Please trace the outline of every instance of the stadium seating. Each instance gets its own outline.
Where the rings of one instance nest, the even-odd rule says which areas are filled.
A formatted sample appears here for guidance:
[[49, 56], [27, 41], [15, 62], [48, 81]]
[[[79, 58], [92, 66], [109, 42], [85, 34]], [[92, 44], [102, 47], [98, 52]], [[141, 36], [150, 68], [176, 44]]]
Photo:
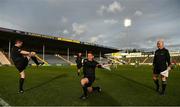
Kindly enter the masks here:
[[153, 57], [148, 57], [148, 59], [143, 63], [152, 63], [153, 61]]
[[143, 63], [143, 61], [147, 58], [145, 57], [133, 57], [129, 58], [125, 58], [121, 59], [128, 63], [135, 63], [137, 61], [141, 63]]
[[63, 58], [61, 59], [65, 59], [63, 60], [70, 64], [75, 64], [75, 60], [76, 60], [74, 56], [69, 56], [69, 61], [68, 58], [66, 55], [59, 55]]
[[66, 64], [68, 63], [58, 58], [54, 55], [45, 55], [45, 60], [50, 64]]
[[[57, 55], [51, 54], [46, 54], [45, 57], [45, 61], [49, 63], [47, 64], [54, 65], [71, 65], [76, 64], [75, 59], [76, 61], [76, 57], [73, 56], [75, 55], [70, 55], [69, 57], [69, 61], [67, 60], [67, 56], [65, 55], [59, 55], [63, 58], [57, 57]], [[122, 64], [134, 63], [139, 62], [137, 63], [146, 64], [152, 64], [153, 60], [153, 56], [145, 57], [146, 56], [142, 57], [136, 57], [120, 58], [116, 60], [120, 63], [123, 62], [125, 62]], [[11, 63], [12, 61], [8, 59], [8, 53], [3, 51], [4, 50], [0, 49], [0, 64], [3, 65], [9, 65], [13, 64]], [[101, 63], [106, 63], [110, 60], [109, 58], [111, 57], [101, 57], [101, 62], [99, 58], [100, 57], [95, 57], [95, 60]], [[172, 62], [180, 63], [180, 56], [171, 56], [171, 62], [174, 61]], [[41, 59], [43, 56], [42, 54], [38, 54], [38, 55]], [[29, 64], [33, 64], [32, 60], [30, 60]], [[85, 58], [84, 56], [83, 58]]]
[[176, 63], [180, 63], [180, 56], [172, 56], [171, 59], [171, 61], [175, 61]]
[[108, 63], [109, 60], [106, 58], [101, 57], [101, 61], [99, 57], [95, 57], [95, 60], [102, 64], [103, 63]]
[[[124, 58], [121, 60], [125, 60], [123, 61], [130, 63], [135, 63], [137, 61], [140, 63], [145, 63], [143, 64], [149, 63], [153, 63], [153, 59], [155, 58], [152, 57], [133, 57], [129, 58]], [[171, 62], [174, 61], [177, 63], [180, 63], [180, 56], [171, 56]]]
[[[45, 57], [45, 61], [49, 63], [47, 64], [54, 65], [59, 64], [63, 65], [67, 65], [68, 63], [65, 61], [59, 58], [54, 55], [46, 54]], [[41, 54], [37, 55], [42, 58], [44, 56]], [[32, 60], [30, 60], [29, 64], [33, 64]]]

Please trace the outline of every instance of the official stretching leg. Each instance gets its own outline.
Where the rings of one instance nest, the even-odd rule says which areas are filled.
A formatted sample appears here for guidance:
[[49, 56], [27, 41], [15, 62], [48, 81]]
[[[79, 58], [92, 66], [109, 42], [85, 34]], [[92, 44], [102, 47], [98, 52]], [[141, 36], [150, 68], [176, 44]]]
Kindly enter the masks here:
[[36, 53], [34, 52], [30, 52], [22, 50], [21, 48], [23, 44], [24, 43], [20, 40], [16, 40], [15, 44], [12, 49], [11, 54], [11, 56], [15, 66], [19, 72], [20, 77], [19, 82], [19, 93], [23, 93], [24, 91], [23, 86], [26, 75], [25, 77], [25, 70], [27, 66], [30, 59], [30, 58], [38, 65], [43, 64], [45, 63], [40, 62], [42, 63], [38, 62], [38, 61], [36, 57], [35, 56]]

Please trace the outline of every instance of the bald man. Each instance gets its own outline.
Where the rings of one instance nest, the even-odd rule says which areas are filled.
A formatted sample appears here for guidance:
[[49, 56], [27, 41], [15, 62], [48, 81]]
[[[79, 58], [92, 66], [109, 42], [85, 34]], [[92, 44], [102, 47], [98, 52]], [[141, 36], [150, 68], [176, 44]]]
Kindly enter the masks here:
[[[153, 63], [154, 70], [153, 71], [153, 79], [156, 86], [156, 90], [158, 93], [159, 91], [161, 95], [165, 95], [165, 91], [167, 83], [167, 77], [166, 77], [162, 75], [160, 75], [160, 73], [166, 70], [168, 66], [172, 65], [171, 64], [170, 61], [170, 57], [169, 52], [164, 46], [164, 41], [162, 40], [158, 40], [157, 43], [157, 48], [158, 48], [155, 52]], [[159, 75], [161, 76], [162, 88], [161, 92], [159, 89], [160, 89], [159, 80], [158, 81]]]

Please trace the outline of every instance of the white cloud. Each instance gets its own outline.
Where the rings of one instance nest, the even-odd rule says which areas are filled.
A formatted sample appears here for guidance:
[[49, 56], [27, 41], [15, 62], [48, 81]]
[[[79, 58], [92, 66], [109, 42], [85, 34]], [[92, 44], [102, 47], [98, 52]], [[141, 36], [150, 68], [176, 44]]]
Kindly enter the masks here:
[[103, 4], [98, 11], [97, 9], [97, 13], [101, 15], [103, 15], [104, 11], [106, 11], [107, 7], [106, 8]]
[[109, 12], [115, 13], [123, 10], [123, 8], [119, 2], [115, 1], [111, 4], [110, 4], [108, 8], [107, 9], [108, 13]]
[[104, 35], [103, 34], [99, 34], [99, 35], [91, 37], [89, 41], [89, 42], [94, 43], [98, 43], [100, 39], [101, 40], [102, 39]]
[[90, 40], [90, 42], [95, 43], [98, 41], [98, 37], [91, 37]]
[[8, 21], [4, 20], [1, 19], [0, 22], [0, 26], [6, 28], [16, 29], [19, 30], [23, 30], [24, 28], [19, 26], [19, 25], [16, 24]]
[[138, 10], [134, 13], [135, 16], [139, 16], [143, 15], [143, 12]]
[[100, 34], [96, 37], [101, 38], [106, 35]]
[[63, 29], [63, 34], [69, 34], [69, 32], [66, 28], [64, 31]]
[[87, 26], [82, 24], [74, 23], [72, 25], [73, 31], [76, 35], [80, 35], [86, 32], [87, 28]]
[[121, 2], [114, 1], [114, 2], [110, 4], [107, 6], [102, 5], [99, 9], [98, 11], [97, 9], [97, 13], [101, 15], [105, 14], [104, 13], [104, 12], [113, 13], [121, 12], [124, 8], [120, 3]]
[[107, 24], [117, 24], [118, 22], [118, 20], [112, 19], [111, 19], [104, 20], [104, 23]]

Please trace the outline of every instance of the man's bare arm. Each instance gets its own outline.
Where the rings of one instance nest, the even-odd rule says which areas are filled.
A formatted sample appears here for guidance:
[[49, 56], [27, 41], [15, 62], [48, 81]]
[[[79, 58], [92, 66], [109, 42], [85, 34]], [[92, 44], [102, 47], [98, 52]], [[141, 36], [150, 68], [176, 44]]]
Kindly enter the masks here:
[[24, 50], [20, 50], [22, 51], [20, 53], [24, 55], [30, 55], [32, 53]]

